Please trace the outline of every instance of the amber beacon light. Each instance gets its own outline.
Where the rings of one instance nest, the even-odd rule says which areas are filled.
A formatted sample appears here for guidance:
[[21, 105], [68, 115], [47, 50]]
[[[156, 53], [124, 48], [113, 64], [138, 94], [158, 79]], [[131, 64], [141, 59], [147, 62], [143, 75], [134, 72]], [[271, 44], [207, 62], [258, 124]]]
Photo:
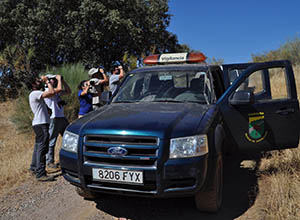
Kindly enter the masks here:
[[205, 61], [206, 59], [205, 55], [204, 54], [199, 52], [200, 53], [177, 53], [159, 54], [147, 56], [144, 60], [144, 64], [151, 65], [158, 64], [177, 63], [200, 63]]

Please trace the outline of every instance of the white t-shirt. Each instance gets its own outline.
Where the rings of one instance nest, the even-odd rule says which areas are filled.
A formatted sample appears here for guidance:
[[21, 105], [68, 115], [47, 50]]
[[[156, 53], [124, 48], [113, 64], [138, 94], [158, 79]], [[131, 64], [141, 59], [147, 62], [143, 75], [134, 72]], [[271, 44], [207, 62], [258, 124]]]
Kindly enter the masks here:
[[93, 98], [92, 100], [92, 104], [95, 105], [99, 104], [100, 102], [99, 91], [101, 94], [102, 86], [100, 83], [100, 79], [96, 78], [92, 78], [92, 79], [89, 80], [95, 83], [94, 84], [94, 85], [90, 87], [90, 88], [89, 92], [92, 93]]
[[41, 97], [43, 92], [39, 90], [33, 90], [29, 95], [29, 103], [32, 111], [34, 115], [33, 121], [32, 122], [32, 126], [40, 124], [43, 124], [50, 123], [49, 115], [48, 112], [47, 107], [45, 103], [43, 98]]
[[48, 108], [50, 108], [52, 112], [51, 116], [49, 117], [51, 118], [60, 117], [64, 117], [64, 110], [63, 106], [59, 105], [59, 103], [61, 100], [61, 99], [59, 95], [60, 94], [55, 94], [54, 96], [47, 98], [45, 98], [45, 103], [47, 104]]
[[120, 80], [119, 77], [119, 75], [113, 74], [112, 74], [109, 79], [109, 84], [110, 90], [112, 93], [113, 95], [116, 90]]

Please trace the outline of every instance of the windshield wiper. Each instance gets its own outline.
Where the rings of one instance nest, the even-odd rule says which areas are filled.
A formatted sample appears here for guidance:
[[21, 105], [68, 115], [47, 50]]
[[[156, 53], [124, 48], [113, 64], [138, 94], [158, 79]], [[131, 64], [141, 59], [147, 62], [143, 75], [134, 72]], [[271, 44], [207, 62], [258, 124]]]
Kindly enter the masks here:
[[152, 101], [155, 102], [171, 102], [178, 103], [182, 103], [183, 101], [176, 100], [172, 99], [156, 99]]
[[111, 103], [134, 103], [139, 101], [127, 100], [120, 100], [122, 101], [117, 101]]
[[187, 101], [183, 101], [186, 103], [192, 103], [205, 104], [209, 104], [207, 102], [203, 101], [194, 101], [196, 100], [192, 101], [194, 100], [191, 100]]

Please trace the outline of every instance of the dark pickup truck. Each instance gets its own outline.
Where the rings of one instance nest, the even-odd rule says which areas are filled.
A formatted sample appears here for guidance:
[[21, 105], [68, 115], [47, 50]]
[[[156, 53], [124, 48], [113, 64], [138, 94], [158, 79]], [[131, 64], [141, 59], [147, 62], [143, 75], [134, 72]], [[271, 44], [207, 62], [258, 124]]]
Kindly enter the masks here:
[[225, 65], [209, 65], [205, 63], [205, 56], [200, 53], [171, 54], [153, 55], [146, 58], [144, 62], [150, 65], [128, 72], [113, 98], [106, 93], [102, 94], [108, 103], [98, 110], [92, 112], [70, 124], [64, 134], [60, 156], [61, 169], [65, 179], [77, 187], [77, 193], [86, 198], [92, 198], [99, 193], [107, 193], [151, 197], [171, 197], [194, 196], [196, 208], [201, 211], [216, 212], [220, 208], [222, 201], [223, 177], [223, 157], [225, 153], [264, 151], [297, 147], [299, 139], [299, 107], [293, 70], [290, 62], [285, 60], [260, 63], [252, 63]]

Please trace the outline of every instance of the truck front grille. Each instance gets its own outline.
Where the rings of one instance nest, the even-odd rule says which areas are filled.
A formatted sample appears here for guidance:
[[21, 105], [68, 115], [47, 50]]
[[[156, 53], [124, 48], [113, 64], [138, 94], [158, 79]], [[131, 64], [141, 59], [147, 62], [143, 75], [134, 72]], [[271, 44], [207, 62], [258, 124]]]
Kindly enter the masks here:
[[[84, 162], [88, 163], [106, 165], [119, 165], [140, 166], [151, 167], [155, 166], [158, 154], [159, 139], [155, 137], [124, 136], [118, 136], [96, 135], [86, 135], [84, 139], [84, 148], [83, 154], [84, 158]], [[111, 155], [107, 150], [112, 147], [121, 147], [127, 150], [127, 154], [123, 156]]]

